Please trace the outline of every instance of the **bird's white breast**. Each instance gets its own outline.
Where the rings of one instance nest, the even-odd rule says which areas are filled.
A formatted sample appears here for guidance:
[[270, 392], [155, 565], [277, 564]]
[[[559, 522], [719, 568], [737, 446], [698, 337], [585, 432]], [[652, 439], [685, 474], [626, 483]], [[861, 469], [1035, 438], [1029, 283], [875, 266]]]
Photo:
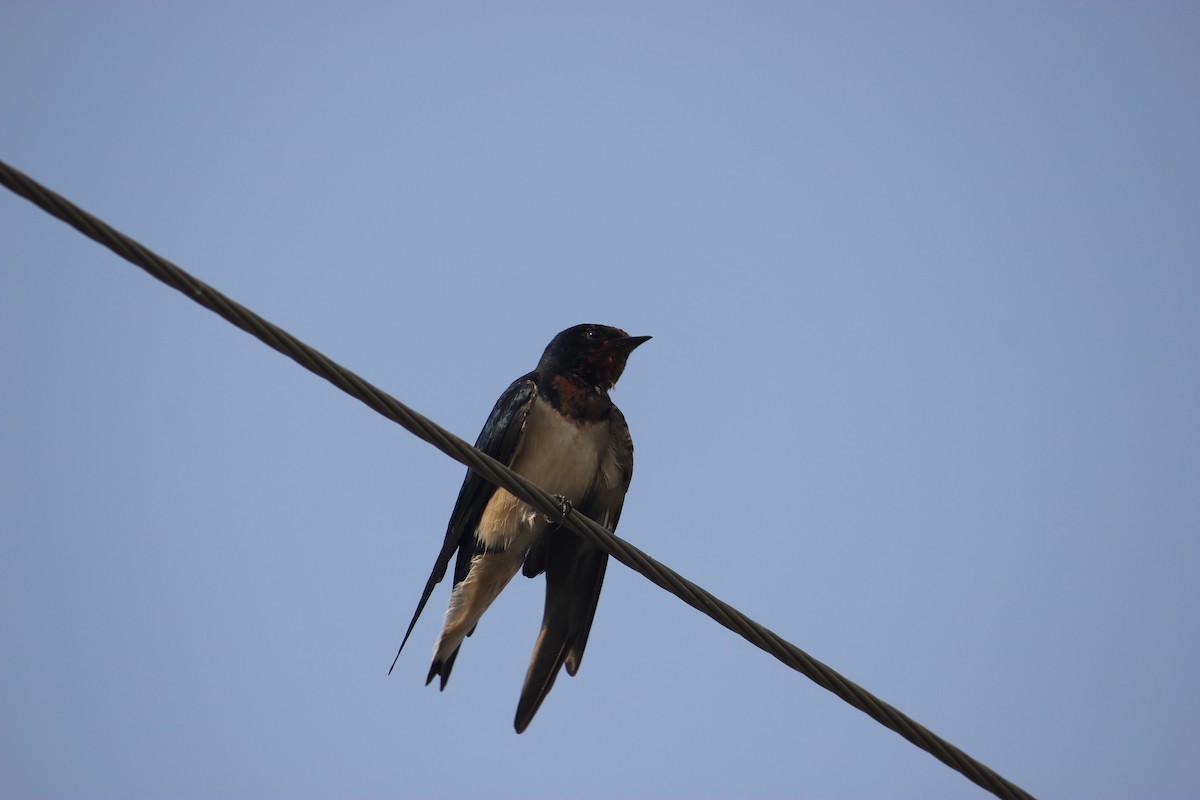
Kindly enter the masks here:
[[[593, 488], [595, 482], [613, 473], [607, 462], [612, 461], [608, 421], [576, 423], [558, 413], [542, 397], [533, 401], [519, 448], [512, 466], [514, 470], [551, 494], [561, 495], [575, 504], [582, 502]], [[485, 509], [476, 534], [488, 546], [525, 550], [546, 524], [539, 513], [504, 490], [498, 488]]]

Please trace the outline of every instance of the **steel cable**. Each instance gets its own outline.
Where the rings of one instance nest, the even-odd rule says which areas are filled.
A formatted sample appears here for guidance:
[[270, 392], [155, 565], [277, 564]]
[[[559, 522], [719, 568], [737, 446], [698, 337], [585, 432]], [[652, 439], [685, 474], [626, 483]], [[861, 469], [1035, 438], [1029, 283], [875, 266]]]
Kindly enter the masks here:
[[[0, 160], [0, 183], [152, 275], [337, 387], [484, 477], [555, 519], [562, 514], [557, 499], [466, 442], [276, 326], [4, 162]], [[998, 797], [1031, 800], [1033, 796], [885, 702], [652, 557], [581, 514], [568, 514], [563, 524], [628, 567], [849, 703]]]

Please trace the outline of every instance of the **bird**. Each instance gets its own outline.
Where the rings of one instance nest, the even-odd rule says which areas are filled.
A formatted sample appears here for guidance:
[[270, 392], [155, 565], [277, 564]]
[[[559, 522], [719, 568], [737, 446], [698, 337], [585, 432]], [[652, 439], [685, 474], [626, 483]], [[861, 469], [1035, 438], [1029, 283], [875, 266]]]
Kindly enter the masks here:
[[[444, 578], [453, 557], [455, 561], [453, 589], [425, 684], [440, 678], [439, 690], [444, 690], [465, 637], [473, 633], [481, 617], [519, 570], [530, 579], [545, 573], [546, 587], [543, 617], [518, 701], [514, 724], [517, 734], [526, 730], [564, 666], [571, 677], [578, 671], [595, 614], [607, 564], [607, 554], [516, 497], [468, 469], [449, 520], [445, 538], [392, 667], [396, 663], [436, 585]], [[534, 370], [516, 379], [497, 400], [474, 446], [557, 497], [565, 514], [580, 513], [615, 532], [633, 472], [633, 443], [625, 417], [608, 395], [624, 371], [629, 354], [651, 336], [631, 336], [617, 327], [584, 323], [559, 332], [548, 344]]]

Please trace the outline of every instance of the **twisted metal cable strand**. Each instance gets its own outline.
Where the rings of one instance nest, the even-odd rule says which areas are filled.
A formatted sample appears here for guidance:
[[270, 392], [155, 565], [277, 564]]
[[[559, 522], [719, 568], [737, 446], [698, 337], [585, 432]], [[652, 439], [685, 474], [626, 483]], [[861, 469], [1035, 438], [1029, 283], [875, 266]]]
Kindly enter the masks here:
[[[471, 445], [281, 329], [4, 162], [0, 160], [0, 183], [152, 275], [337, 387], [492, 482], [555, 519], [562, 513], [554, 497]], [[1016, 800], [1033, 800], [1030, 794], [845, 677], [660, 562], [581, 514], [568, 514], [563, 525], [656, 584], [910, 741], [996, 796]]]

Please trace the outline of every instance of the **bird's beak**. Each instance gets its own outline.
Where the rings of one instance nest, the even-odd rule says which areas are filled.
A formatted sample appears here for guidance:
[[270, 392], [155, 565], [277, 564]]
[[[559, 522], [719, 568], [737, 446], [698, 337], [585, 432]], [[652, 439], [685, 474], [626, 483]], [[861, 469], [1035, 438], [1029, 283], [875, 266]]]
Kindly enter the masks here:
[[651, 336], [629, 336], [616, 341], [616, 344], [627, 354], [645, 342], [651, 339]]

